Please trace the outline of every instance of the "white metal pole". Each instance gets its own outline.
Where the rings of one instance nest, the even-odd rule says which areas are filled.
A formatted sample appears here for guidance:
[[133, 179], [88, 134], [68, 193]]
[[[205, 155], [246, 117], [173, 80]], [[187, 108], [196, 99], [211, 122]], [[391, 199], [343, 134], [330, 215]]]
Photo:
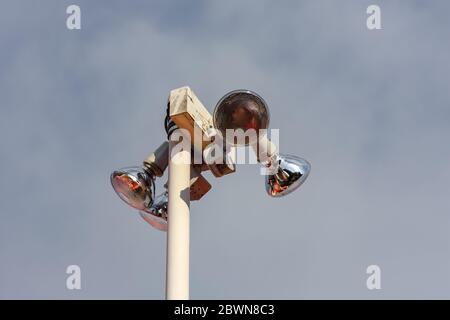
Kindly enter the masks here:
[[171, 300], [185, 300], [189, 299], [189, 251], [190, 229], [190, 214], [189, 210], [190, 200], [190, 172], [191, 168], [190, 161], [190, 152], [185, 150], [179, 151], [172, 155], [172, 151], [174, 147], [178, 142], [169, 141], [169, 165], [168, 202], [168, 218], [166, 272], [166, 299]]

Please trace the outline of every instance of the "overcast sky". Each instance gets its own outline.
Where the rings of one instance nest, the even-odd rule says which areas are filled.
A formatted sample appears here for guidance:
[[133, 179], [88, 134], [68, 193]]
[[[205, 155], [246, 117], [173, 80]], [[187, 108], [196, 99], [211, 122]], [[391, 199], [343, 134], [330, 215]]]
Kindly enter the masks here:
[[[266, 196], [258, 165], [240, 165], [236, 173], [219, 179], [206, 175], [214, 188], [200, 201], [191, 203], [191, 299], [237, 298], [363, 298], [450, 298], [450, 144], [450, 43], [450, 1], [194, 1], [3, 1], [0, 6], [0, 164], [3, 169], [0, 185], [0, 298], [119, 298], [164, 299], [165, 259], [165, 234], [152, 228], [116, 196], [108, 180], [112, 169], [138, 164], [165, 139], [163, 124], [166, 100], [170, 90], [188, 84], [211, 112], [224, 93], [241, 87], [257, 91], [270, 104], [271, 128], [280, 128], [280, 152], [302, 156], [312, 164], [312, 172], [302, 188], [285, 198], [273, 199]], [[81, 266], [82, 290], [66, 290], [66, 266], [73, 264]], [[372, 3], [381, 6], [382, 30], [366, 29], [366, 7]], [[81, 30], [66, 29], [66, 7], [72, 3], [81, 6]], [[366, 289], [366, 267], [375, 264], [381, 267], [381, 290]], [[157, 194], [166, 180], [159, 179]]]

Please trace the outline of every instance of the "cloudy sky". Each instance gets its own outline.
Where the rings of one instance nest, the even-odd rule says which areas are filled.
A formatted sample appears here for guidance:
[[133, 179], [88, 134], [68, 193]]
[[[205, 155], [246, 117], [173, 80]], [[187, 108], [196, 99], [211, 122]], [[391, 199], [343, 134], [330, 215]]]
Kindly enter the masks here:
[[[164, 299], [165, 234], [150, 227], [115, 195], [108, 181], [112, 169], [138, 164], [165, 138], [163, 123], [166, 100], [170, 90], [188, 84], [211, 112], [222, 95], [235, 88], [253, 89], [265, 98], [271, 110], [271, 128], [280, 128], [280, 151], [301, 156], [312, 162], [312, 173], [301, 189], [285, 198], [273, 199], [266, 196], [258, 165], [239, 165], [237, 173], [219, 179], [206, 175], [214, 188], [200, 201], [191, 204], [191, 297], [195, 299], [238, 298], [365, 298], [450, 298], [450, 145], [450, 90], [449, 1], [429, 1], [255, 1], [35, 1], [4, 0], [0, 8], [0, 164], [3, 169], [0, 187], [0, 298], [113, 298]], [[66, 290], [66, 266], [78, 264], [82, 271], [82, 290]], [[366, 7], [372, 3], [381, 6], [382, 30], [366, 29]], [[66, 29], [66, 7], [72, 3], [81, 6], [81, 30]], [[375, 264], [381, 267], [381, 290], [366, 289], [366, 267]], [[158, 180], [158, 193], [165, 179]]]

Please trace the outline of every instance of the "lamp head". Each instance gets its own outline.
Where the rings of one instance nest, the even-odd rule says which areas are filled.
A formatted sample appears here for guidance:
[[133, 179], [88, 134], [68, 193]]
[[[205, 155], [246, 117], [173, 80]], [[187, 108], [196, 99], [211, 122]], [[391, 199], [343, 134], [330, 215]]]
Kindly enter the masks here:
[[154, 196], [154, 190], [155, 188], [153, 176], [143, 169], [139, 167], [129, 167], [113, 171], [110, 177], [111, 183], [117, 195], [126, 203], [132, 207], [139, 210], [147, 210], [153, 204]]
[[244, 145], [255, 144], [258, 140], [251, 137], [246, 137], [245, 143], [239, 143], [233, 138], [229, 142], [226, 134], [226, 129], [241, 129], [245, 131], [252, 129], [254, 129], [258, 135], [260, 129], [267, 129], [269, 124], [270, 116], [267, 105], [261, 96], [249, 90], [234, 90], [222, 97], [215, 108], [213, 116], [214, 127], [220, 131], [226, 142], [232, 145]]
[[142, 218], [148, 223], [155, 228], [162, 231], [167, 231], [167, 225], [168, 203], [168, 195], [167, 190], [157, 197], [154, 202], [148, 210], [142, 210], [139, 212]]
[[[306, 179], [310, 171], [310, 163], [299, 157], [277, 154], [276, 147], [267, 137], [265, 131], [269, 125], [270, 116], [267, 104], [258, 94], [249, 90], [236, 90], [228, 93], [223, 97], [219, 101], [215, 108], [213, 116], [214, 127], [221, 133], [227, 143], [231, 145], [251, 145], [258, 154], [258, 160], [265, 166], [270, 167], [271, 171], [266, 176], [266, 190], [269, 195], [273, 197], [280, 197], [289, 194], [301, 186]], [[229, 136], [225, 133], [227, 129], [231, 129], [235, 130], [240, 129], [246, 131], [253, 128], [256, 132], [256, 135], [245, 135], [245, 140], [236, 139], [235, 135]]]
[[284, 196], [292, 192], [301, 186], [308, 176], [311, 168], [310, 162], [302, 158], [290, 155], [275, 155], [275, 158], [270, 165], [273, 166], [273, 170], [270, 174], [266, 175], [266, 190], [269, 196], [276, 197]]

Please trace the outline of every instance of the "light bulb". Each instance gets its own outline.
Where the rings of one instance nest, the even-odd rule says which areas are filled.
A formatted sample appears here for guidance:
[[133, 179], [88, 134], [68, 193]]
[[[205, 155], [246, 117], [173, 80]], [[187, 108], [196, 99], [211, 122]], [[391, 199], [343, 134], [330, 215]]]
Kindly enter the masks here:
[[[214, 127], [220, 131], [226, 142], [232, 145], [249, 145], [257, 142], [260, 129], [267, 129], [269, 124], [270, 116], [267, 105], [261, 96], [249, 90], [236, 90], [228, 93], [219, 101], [215, 108], [213, 116]], [[227, 129], [241, 129], [245, 131], [251, 129], [255, 130], [256, 135], [252, 136], [246, 136], [244, 142], [240, 142], [234, 137], [227, 137], [226, 132]]]
[[110, 177], [111, 183], [116, 193], [125, 203], [138, 210], [146, 210], [153, 204], [155, 187], [152, 175], [140, 167], [129, 167], [113, 171]]
[[149, 209], [145, 210], [141, 210], [139, 213], [144, 220], [152, 226], [159, 230], [163, 231], [167, 231], [167, 224], [168, 202], [168, 194], [167, 189], [165, 192], [159, 195]]
[[284, 155], [276, 154], [272, 160], [268, 163], [274, 171], [266, 175], [266, 190], [268, 194], [273, 197], [279, 197], [284, 196], [292, 192], [302, 185], [308, 176], [310, 172], [311, 165], [308, 161], [302, 158], [290, 155]]

